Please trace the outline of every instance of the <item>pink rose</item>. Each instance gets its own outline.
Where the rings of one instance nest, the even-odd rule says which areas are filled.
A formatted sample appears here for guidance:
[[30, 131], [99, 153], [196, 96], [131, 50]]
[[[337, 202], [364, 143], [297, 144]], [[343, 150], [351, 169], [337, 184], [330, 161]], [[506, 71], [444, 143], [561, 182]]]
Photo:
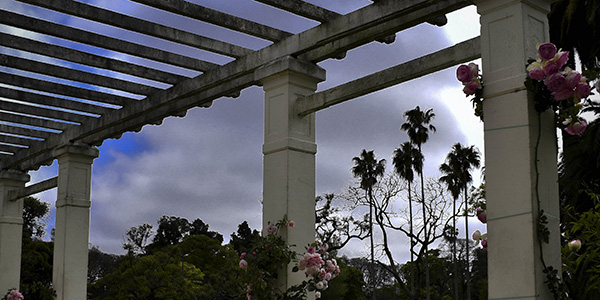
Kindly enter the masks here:
[[240, 258], [240, 259], [244, 259], [246, 255], [246, 254], [245, 252], [241, 253]]
[[477, 207], [476, 212], [477, 217], [482, 223], [486, 223], [487, 221], [487, 215], [486, 210], [482, 209], [481, 207]]
[[[582, 76], [579, 72], [575, 71], [570, 71], [566, 76], [567, 87], [571, 89], [573, 89], [578, 85], [582, 78]], [[565, 68], [569, 70], [571, 69], [567, 68]]]
[[[584, 119], [579, 119], [578, 121], [574, 122], [569, 122], [569, 124], [565, 129], [565, 131], [571, 135], [578, 135], [582, 134], [585, 130], [587, 126], [587, 121]], [[568, 122], [568, 119], [567, 121], [564, 122]]]
[[315, 298], [321, 298], [321, 292], [317, 291], [315, 293]]
[[487, 251], [488, 244], [487, 243], [487, 239], [483, 239], [482, 241], [481, 239], [481, 244], [483, 248], [483, 249]]
[[476, 230], [472, 235], [473, 240], [477, 241], [478, 242], [481, 238], [481, 232], [478, 230]]
[[531, 78], [535, 80], [540, 80], [544, 79], [545, 75], [546, 75], [542, 68], [542, 64], [539, 62], [533, 62], [533, 63], [529, 65], [527, 69]]
[[549, 61], [545, 61], [543, 65], [543, 70], [546, 75], [550, 75], [556, 73], [560, 70], [561, 66], [559, 65], [557, 61], [553, 60]]
[[462, 82], [465, 83], [466, 83], [472, 80], [473, 78], [473, 74], [472, 69], [468, 66], [463, 64], [457, 68], [457, 79]]
[[565, 88], [566, 86], [566, 79], [564, 75], [560, 73], [554, 73], [552, 74], [546, 78], [545, 83], [549, 90], [553, 92], [557, 92]]
[[239, 263], [240, 268], [245, 269], [248, 265], [247, 261], [246, 261], [243, 259], [241, 259]]
[[311, 254], [314, 254], [315, 252], [315, 248], [313, 246], [309, 246], [307, 249], [307, 252]]
[[295, 226], [295, 222], [292, 220], [293, 221], [289, 221], [289, 227], [294, 227]]
[[557, 47], [552, 43], [544, 43], [538, 46], [538, 54], [541, 59], [545, 60], [549, 60], [553, 58], [556, 55], [557, 51]]
[[559, 101], [568, 99], [574, 95], [575, 91], [566, 87], [565, 88], [557, 92], [552, 93], [553, 96], [556, 101]]
[[558, 53], [557, 52], [556, 60], [559, 66], [559, 69], [563, 67], [568, 61], [569, 57], [569, 51], [562, 51]]
[[23, 300], [24, 298], [22, 294], [16, 290], [11, 290], [8, 296], [7, 297], [8, 300]]
[[591, 89], [588, 83], [586, 82], [581, 82], [577, 84], [575, 93], [580, 99], [588, 97], [591, 93]]
[[479, 73], [479, 66], [477, 64], [473, 63], [469, 63], [468, 66], [471, 70], [473, 77], [477, 77]]
[[475, 94], [476, 90], [480, 87], [479, 83], [476, 81], [474, 80], [467, 83], [466, 84], [463, 89], [463, 92], [467, 95], [471, 95]]
[[272, 225], [268, 225], [267, 230], [268, 233], [273, 234], [277, 231], [277, 227]]

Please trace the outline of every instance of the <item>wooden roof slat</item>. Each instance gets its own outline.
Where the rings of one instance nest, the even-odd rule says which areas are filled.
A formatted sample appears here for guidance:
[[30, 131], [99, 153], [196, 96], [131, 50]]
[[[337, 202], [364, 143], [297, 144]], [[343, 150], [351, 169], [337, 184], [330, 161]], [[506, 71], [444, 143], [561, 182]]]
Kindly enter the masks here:
[[301, 0], [254, 0], [254, 1], [269, 5], [289, 12], [309, 19], [318, 21], [324, 23], [336, 18], [342, 15], [337, 13]]
[[35, 32], [53, 36], [89, 45], [149, 59], [181, 67], [203, 72], [214, 68], [219, 65], [174, 53], [138, 44], [133, 43], [99, 34], [38, 19], [14, 13], [0, 9], [0, 23], [11, 26]]
[[38, 116], [43, 117], [66, 121], [80, 123], [80, 124], [84, 122], [94, 118], [94, 117], [57, 110], [47, 108], [39, 107], [16, 103], [1, 101], [2, 109], [7, 111]]
[[114, 109], [91, 104], [71, 100], [62, 98], [55, 97], [24, 91], [8, 88], [2, 88], [0, 91], [0, 97], [27, 102], [29, 103], [49, 106], [59, 108], [68, 109], [92, 114], [103, 115], [113, 111]]
[[161, 89], [145, 85], [135, 83], [106, 76], [96, 74], [74, 69], [62, 67], [51, 64], [3, 54], [0, 54], [0, 65], [8, 67], [46, 75], [69, 80], [94, 85], [110, 88], [117, 90], [128, 92], [140, 95], [147, 95], [156, 92]]
[[26, 128], [15, 126], [3, 124], [0, 124], [0, 132], [25, 136], [37, 138], [47, 139], [50, 135], [56, 134], [57, 133], [53, 133], [34, 129]]
[[52, 82], [3, 72], [0, 72], [0, 83], [40, 91], [61, 95], [103, 103], [124, 106], [132, 102], [139, 101], [134, 99], [120, 96], [97, 91]]
[[29, 146], [38, 143], [42, 143], [43, 141], [32, 139], [25, 138], [21, 137], [12, 136], [8, 135], [0, 134], [0, 142], [8, 143], [18, 145]]
[[284, 39], [292, 35], [291, 33], [231, 15], [215, 10], [204, 7], [193, 3], [181, 0], [171, 0], [167, 1], [161, 0], [130, 0], [136, 2], [156, 8], [199, 20], [226, 28], [251, 35], [257, 37], [276, 42]]
[[66, 123], [37, 118], [26, 116], [7, 113], [0, 111], [0, 120], [15, 123], [21, 123], [25, 125], [51, 129], [54, 130], [58, 130], [62, 131], [69, 127], [74, 125]]
[[187, 78], [183, 76], [162, 71], [102, 56], [81, 51], [60, 46], [46, 43], [12, 35], [0, 32], [0, 45], [16, 49], [47, 56], [59, 59], [106, 70], [110, 70], [156, 81], [172, 84], [176, 83]]
[[16, 0], [18, 1], [42, 7], [75, 16], [95, 21], [109, 25], [160, 38], [182, 44], [224, 55], [236, 58], [244, 56], [252, 52], [253, 50], [192, 33], [174, 28], [133, 17], [105, 9], [74, 1], [38, 0]]
[[15, 153], [20, 150], [25, 149], [21, 147], [12, 146], [10, 145], [0, 144], [0, 151], [3, 152], [11, 153]]

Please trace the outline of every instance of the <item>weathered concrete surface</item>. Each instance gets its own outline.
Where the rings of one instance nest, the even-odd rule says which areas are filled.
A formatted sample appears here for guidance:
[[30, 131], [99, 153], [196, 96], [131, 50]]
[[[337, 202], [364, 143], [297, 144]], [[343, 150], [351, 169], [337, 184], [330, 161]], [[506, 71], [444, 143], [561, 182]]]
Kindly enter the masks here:
[[23, 200], [13, 201], [9, 201], [8, 197], [9, 191], [19, 189], [24, 187], [25, 183], [29, 181], [30, 176], [22, 172], [13, 170], [2, 170], [0, 173], [0, 290], [3, 295], [8, 289], [19, 288], [20, 282], [21, 249], [22, 241], [22, 227], [23, 221], [22, 217], [23, 209]]
[[[539, 256], [543, 246], [545, 263], [560, 271], [559, 210], [557, 175], [557, 164], [556, 131], [552, 112], [548, 111], [540, 116], [535, 110], [531, 95], [526, 91], [523, 83], [527, 75], [525, 67], [528, 57], [536, 57], [536, 44], [549, 40], [547, 15], [552, 1], [475, 0], [481, 17], [481, 51], [485, 84], [484, 94], [486, 178], [487, 207], [489, 299], [554, 299], [544, 283], [543, 265]], [[549, 218], [550, 244], [539, 246], [536, 230], [539, 208], [543, 209]], [[540, 203], [538, 208], [538, 191]]]
[[[294, 104], [298, 96], [310, 94], [316, 90], [317, 83], [325, 79], [325, 71], [314, 64], [299, 61], [290, 57], [286, 57], [256, 71], [256, 76], [261, 79], [265, 93], [265, 123], [263, 152], [264, 156], [263, 169], [263, 234], [269, 223], [274, 224], [286, 216], [290, 220], [295, 220], [296, 226], [293, 228], [281, 227], [279, 233], [288, 244], [295, 245], [295, 251], [302, 253], [306, 245], [315, 240], [315, 156], [316, 152], [315, 135], [315, 115], [300, 117], [294, 113]], [[291, 263], [284, 275], [280, 279], [282, 291], [305, 280], [302, 272], [293, 273]]]
[[92, 162], [99, 154], [96, 148], [83, 146], [67, 145], [54, 150], [53, 155], [57, 157], [59, 166], [55, 224], [54, 254], [53, 269], [53, 286], [57, 293], [56, 300], [70, 300], [87, 299], [87, 274], [89, 233], [91, 198], [91, 180]]

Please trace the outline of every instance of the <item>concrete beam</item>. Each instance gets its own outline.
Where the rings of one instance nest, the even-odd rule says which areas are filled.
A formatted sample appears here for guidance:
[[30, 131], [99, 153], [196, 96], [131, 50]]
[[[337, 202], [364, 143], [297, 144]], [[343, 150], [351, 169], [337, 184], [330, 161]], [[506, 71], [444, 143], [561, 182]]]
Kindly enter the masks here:
[[188, 78], [183, 76], [162, 71], [110, 58], [56, 45], [46, 43], [12, 35], [0, 32], [0, 45], [12, 48], [51, 57], [80, 64], [130, 75], [165, 83], [173, 84]]
[[39, 193], [54, 188], [58, 186], [58, 176], [39, 182], [22, 188], [9, 191], [7, 201], [15, 201], [19, 199]]
[[282, 40], [292, 35], [291, 33], [231, 15], [215, 10], [204, 7], [193, 3], [181, 0], [172, 0], [168, 1], [158, 0], [132, 0], [132, 1], [174, 13], [192, 18], [219, 26], [275, 42]]
[[299, 0], [255, 0], [255, 1], [275, 7], [286, 11], [309, 19], [318, 21], [322, 23], [325, 23], [342, 15], [313, 4]]
[[75, 28], [62, 25], [18, 14], [3, 10], [0, 10], [0, 23], [11, 26], [57, 37], [98, 47], [149, 59], [181, 67], [199, 71], [206, 71], [216, 67], [219, 65], [208, 62], [142, 45], [137, 44]]
[[30, 89], [44, 92], [67, 96], [82, 99], [94, 101], [100, 103], [105, 103], [115, 105], [124, 106], [131, 102], [137, 101], [137, 99], [130, 98], [88, 89], [81, 88], [69, 85], [61, 84], [53, 82], [2, 72], [0, 72], [0, 83], [2, 83], [18, 87]]
[[18, 1], [38, 6], [87, 19], [113, 26], [156, 37], [216, 53], [236, 58], [249, 54], [253, 50], [224, 42], [181, 30], [119, 13], [78, 2], [72, 1], [65, 2], [41, 0], [16, 0]]
[[[431, 1], [421, 0], [402, 0], [386, 1], [382, 0], [347, 15], [342, 18], [338, 18], [326, 24], [330, 31], [322, 32], [309, 30], [298, 35], [299, 38], [315, 41], [313, 47], [297, 52], [296, 55], [301, 58], [315, 63], [331, 57], [339, 53], [347, 51], [372, 41], [379, 41], [386, 42], [390, 37], [398, 32], [429, 21], [433, 18], [453, 11], [471, 5], [471, 1], [459, 0]], [[343, 22], [355, 22], [359, 21], [363, 24], [345, 32], [347, 25]]]
[[432, 73], [445, 69], [452, 66], [476, 59], [481, 56], [480, 47], [480, 38], [477, 37], [431, 54], [409, 61], [384, 70], [326, 90], [298, 99], [296, 106], [296, 111], [299, 116], [304, 116], [337, 104], [404, 82]]
[[5, 133], [24, 136], [43, 139], [47, 139], [50, 136], [57, 133], [52, 133], [50, 132], [32, 129], [15, 126], [0, 124], [0, 131], [1, 133]]
[[4, 112], [0, 111], [0, 120], [8, 122], [16, 123], [20, 123], [25, 125], [62, 131], [69, 127], [74, 125], [66, 123], [53, 121], [39, 118]]
[[98, 86], [105, 87], [140, 95], [147, 95], [159, 91], [160, 89], [146, 85], [118, 79], [116, 78], [83, 71], [75, 69], [62, 67], [55, 65], [46, 63], [8, 55], [0, 54], [0, 65], [16, 69], [24, 70], [31, 72], [88, 84]]
[[[0, 91], [0, 97], [16, 100], [35, 105], [36, 104], [43, 106], [77, 111], [95, 115], [103, 115], [114, 111], [116, 109], [91, 104], [72, 100], [70, 99], [48, 96], [36, 93], [8, 88], [2, 88]], [[69, 113], [68, 116], [61, 116], [68, 114], [63, 111], [49, 110], [57, 113], [44, 113], [40, 107], [28, 105], [31, 109], [31, 114], [39, 116], [81, 123], [90, 117]], [[16, 110], [13, 108], [9, 108], [3, 102], [2, 109], [5, 110]], [[18, 110], [18, 112], [27, 113], [27, 111]]]

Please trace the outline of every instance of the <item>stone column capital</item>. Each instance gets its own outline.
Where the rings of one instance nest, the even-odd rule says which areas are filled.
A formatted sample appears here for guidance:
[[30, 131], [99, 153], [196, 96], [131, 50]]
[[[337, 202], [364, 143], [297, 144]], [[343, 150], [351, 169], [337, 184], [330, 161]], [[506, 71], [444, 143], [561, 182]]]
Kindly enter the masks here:
[[275, 76], [287, 73], [303, 76], [310, 78], [314, 81], [319, 82], [326, 80], [326, 70], [310, 62], [294, 58], [288, 55], [269, 62], [255, 70], [254, 75], [255, 79], [263, 83], [267, 82]]
[[477, 10], [479, 14], [485, 14], [495, 10], [499, 8], [508, 6], [519, 3], [526, 4], [532, 7], [536, 7], [540, 9], [549, 11], [550, 5], [556, 0], [471, 0], [477, 6]]
[[52, 150], [52, 153], [54, 157], [58, 158], [63, 155], [66, 154], [74, 155], [91, 158], [93, 160], [99, 156], [99, 151], [96, 147], [92, 146], [85, 145], [79, 144], [68, 144], [59, 146]]

